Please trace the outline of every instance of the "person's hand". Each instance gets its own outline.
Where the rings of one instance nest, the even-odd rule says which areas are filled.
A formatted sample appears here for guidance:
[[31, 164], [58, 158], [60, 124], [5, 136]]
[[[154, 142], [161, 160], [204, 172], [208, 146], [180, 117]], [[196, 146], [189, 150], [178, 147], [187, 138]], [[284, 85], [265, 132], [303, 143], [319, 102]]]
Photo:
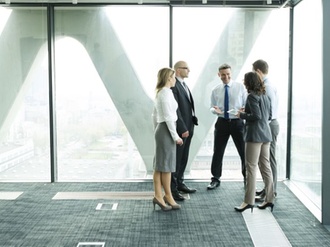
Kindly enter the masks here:
[[178, 145], [182, 146], [183, 144], [183, 140], [181, 138], [177, 140], [176, 143]]
[[189, 131], [187, 131], [182, 134], [182, 138], [186, 138], [189, 137]]
[[218, 114], [222, 114], [223, 113], [219, 107], [217, 106], [215, 106], [213, 107], [216, 113]]
[[240, 118], [240, 113], [245, 112], [245, 108], [243, 107], [241, 108], [236, 112], [238, 113], [234, 115], [239, 118]]

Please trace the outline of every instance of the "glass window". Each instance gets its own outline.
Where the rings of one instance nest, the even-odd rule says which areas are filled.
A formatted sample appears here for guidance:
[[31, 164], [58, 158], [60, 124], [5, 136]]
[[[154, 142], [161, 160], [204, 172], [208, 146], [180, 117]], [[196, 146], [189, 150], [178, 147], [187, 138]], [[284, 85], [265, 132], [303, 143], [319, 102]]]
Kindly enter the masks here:
[[[304, 195], [308, 197], [316, 205], [321, 209], [321, 179], [322, 171], [321, 161], [322, 121], [322, 93], [323, 89], [322, 85], [323, 81], [322, 74], [322, 5], [320, 1], [305, 0], [295, 7], [294, 16], [294, 24], [293, 77], [292, 116], [292, 132], [291, 163], [291, 179]], [[311, 73], [313, 76], [306, 76]]]
[[[153, 131], [151, 115], [153, 106], [153, 94], [157, 79], [157, 73], [160, 68], [168, 66], [169, 42], [169, 9], [160, 7], [117, 7], [103, 8], [56, 8], [55, 14], [56, 38], [56, 95], [59, 181], [105, 181], [111, 179], [126, 179], [143, 178], [152, 173], [153, 143]], [[126, 19], [130, 15], [130, 22]]]
[[[211, 178], [210, 168], [213, 151], [213, 134], [216, 117], [209, 112], [211, 91], [215, 86], [222, 82], [218, 76], [218, 67], [224, 63], [231, 64], [233, 73], [232, 79], [241, 82], [245, 73], [252, 70], [252, 63], [259, 58], [267, 61], [269, 65], [269, 77], [277, 87], [280, 97], [280, 110], [279, 115], [280, 131], [277, 148], [278, 176], [279, 180], [285, 178], [286, 151], [288, 68], [289, 22], [289, 9], [271, 10], [245, 10], [225, 8], [204, 8], [174, 8], [173, 42], [174, 60], [187, 60], [191, 71], [187, 80], [193, 92], [196, 108], [196, 114], [200, 120], [200, 124], [195, 129], [190, 155], [191, 166], [187, 167], [187, 176], [194, 178]], [[242, 179], [240, 160], [231, 137], [225, 153], [222, 177], [228, 179]]]
[[[278, 164], [279, 178], [285, 178], [286, 131], [288, 63], [288, 29], [289, 9], [267, 10], [196, 7], [173, 7], [173, 30], [170, 30], [170, 8], [166, 6], [112, 6], [108, 7], [55, 7], [55, 101], [58, 173], [58, 181], [106, 181], [116, 179], [132, 179], [151, 178], [154, 149], [154, 140], [151, 116], [158, 70], [178, 60], [186, 60], [189, 64], [191, 71], [188, 83], [193, 92], [199, 124], [195, 129], [187, 172], [189, 178], [210, 178], [210, 162], [212, 157], [214, 116], [209, 112], [211, 89], [220, 82], [217, 73], [218, 66], [225, 62], [233, 65], [233, 78], [242, 82], [243, 75], [252, 69], [252, 63], [259, 58], [265, 59], [270, 65], [270, 75], [280, 91], [280, 121], [281, 131], [278, 140]], [[48, 91], [46, 10], [41, 9], [23, 9], [14, 17], [8, 12], [1, 12], [0, 35], [5, 42], [0, 43], [0, 48], [6, 62], [0, 69], [10, 71], [15, 67], [15, 73], [0, 73], [2, 88], [9, 88], [3, 93], [4, 105], [0, 115], [1, 129], [1, 144], [8, 153], [1, 157], [0, 180], [50, 180]], [[238, 155], [231, 140], [225, 153], [224, 178], [231, 179], [241, 178]], [[18, 54], [10, 55], [6, 50], [7, 46]], [[6, 160], [15, 158], [13, 165], [7, 166]], [[174, 45], [170, 55], [170, 43]], [[26, 152], [29, 156], [17, 155]], [[15, 23], [25, 23], [21, 27]]]
[[49, 123], [48, 74], [47, 57], [46, 8], [10, 8], [0, 7], [0, 85], [1, 89], [0, 132], [0, 181], [50, 181], [50, 161], [49, 148], [50, 138]]

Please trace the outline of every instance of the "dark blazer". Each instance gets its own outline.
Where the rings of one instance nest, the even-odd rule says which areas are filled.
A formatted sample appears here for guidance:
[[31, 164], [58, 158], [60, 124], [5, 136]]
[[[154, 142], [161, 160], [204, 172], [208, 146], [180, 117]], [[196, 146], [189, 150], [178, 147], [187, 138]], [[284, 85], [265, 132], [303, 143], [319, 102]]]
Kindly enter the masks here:
[[182, 134], [187, 131], [192, 132], [193, 132], [193, 130], [194, 124], [198, 126], [198, 121], [196, 116], [192, 115], [194, 111], [195, 113], [194, 102], [192, 95], [189, 90], [191, 100], [189, 100], [188, 96], [183, 86], [180, 81], [176, 78], [176, 83], [174, 87], [171, 88], [173, 92], [175, 98], [178, 104], [177, 115], [178, 115], [177, 126], [177, 131], [181, 138]]
[[247, 98], [245, 108], [245, 112], [240, 114], [240, 118], [244, 119], [246, 120], [244, 132], [244, 138], [245, 142], [254, 142], [258, 143], [271, 142], [272, 138], [271, 131], [269, 126], [269, 122], [272, 116], [271, 107], [271, 103], [269, 97], [266, 95], [258, 95], [254, 93], [250, 93]]

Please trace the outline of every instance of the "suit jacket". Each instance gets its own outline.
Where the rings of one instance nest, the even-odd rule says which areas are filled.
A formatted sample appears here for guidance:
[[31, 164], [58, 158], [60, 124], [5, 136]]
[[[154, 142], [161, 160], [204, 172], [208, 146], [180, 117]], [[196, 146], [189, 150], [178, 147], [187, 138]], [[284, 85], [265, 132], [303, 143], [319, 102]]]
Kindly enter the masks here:
[[177, 126], [177, 132], [181, 137], [184, 132], [189, 131], [191, 135], [193, 132], [194, 124], [198, 126], [198, 121], [196, 116], [193, 115], [193, 112], [195, 112], [194, 103], [192, 95], [189, 89], [190, 99], [192, 100], [189, 100], [187, 93], [180, 81], [176, 78], [176, 83], [174, 87], [171, 88], [173, 92], [175, 98], [178, 104], [177, 115], [178, 115]]
[[246, 120], [244, 132], [244, 136], [245, 142], [254, 142], [258, 143], [271, 142], [272, 140], [271, 129], [270, 131], [269, 122], [272, 119], [271, 104], [269, 97], [266, 95], [258, 95], [254, 93], [250, 93], [247, 98], [245, 108], [245, 112], [240, 114], [240, 118], [244, 119]]

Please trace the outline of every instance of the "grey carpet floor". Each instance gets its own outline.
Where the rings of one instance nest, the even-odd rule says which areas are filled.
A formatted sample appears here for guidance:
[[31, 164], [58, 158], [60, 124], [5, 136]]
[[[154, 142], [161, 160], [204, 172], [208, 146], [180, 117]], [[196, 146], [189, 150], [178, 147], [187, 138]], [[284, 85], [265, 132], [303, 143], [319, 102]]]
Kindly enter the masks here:
[[[76, 247], [79, 242], [104, 242], [106, 247], [115, 246], [181, 246], [185, 247], [202, 246], [254, 246], [241, 213], [235, 212], [234, 207], [240, 205], [243, 199], [243, 187], [241, 182], [224, 181], [216, 190], [210, 191], [205, 190], [208, 182], [186, 182], [189, 186], [197, 188], [197, 192], [190, 195], [190, 199], [180, 203], [183, 209], [163, 213], [159, 208], [153, 209], [152, 198], [145, 197], [129, 199], [129, 198], [70, 199], [56, 200], [52, 198], [59, 192], [125, 192], [129, 193], [140, 192], [151, 192], [153, 187], [151, 182], [75, 183], [0, 183], [0, 192], [24, 192], [15, 200], [0, 200], [0, 246], [27, 247]], [[278, 183], [278, 195], [274, 209], [273, 214], [292, 246], [330, 246], [330, 233], [300, 202], [283, 183]], [[97, 210], [98, 204], [103, 204], [102, 210]], [[113, 204], [117, 204], [117, 210], [111, 210]]]

